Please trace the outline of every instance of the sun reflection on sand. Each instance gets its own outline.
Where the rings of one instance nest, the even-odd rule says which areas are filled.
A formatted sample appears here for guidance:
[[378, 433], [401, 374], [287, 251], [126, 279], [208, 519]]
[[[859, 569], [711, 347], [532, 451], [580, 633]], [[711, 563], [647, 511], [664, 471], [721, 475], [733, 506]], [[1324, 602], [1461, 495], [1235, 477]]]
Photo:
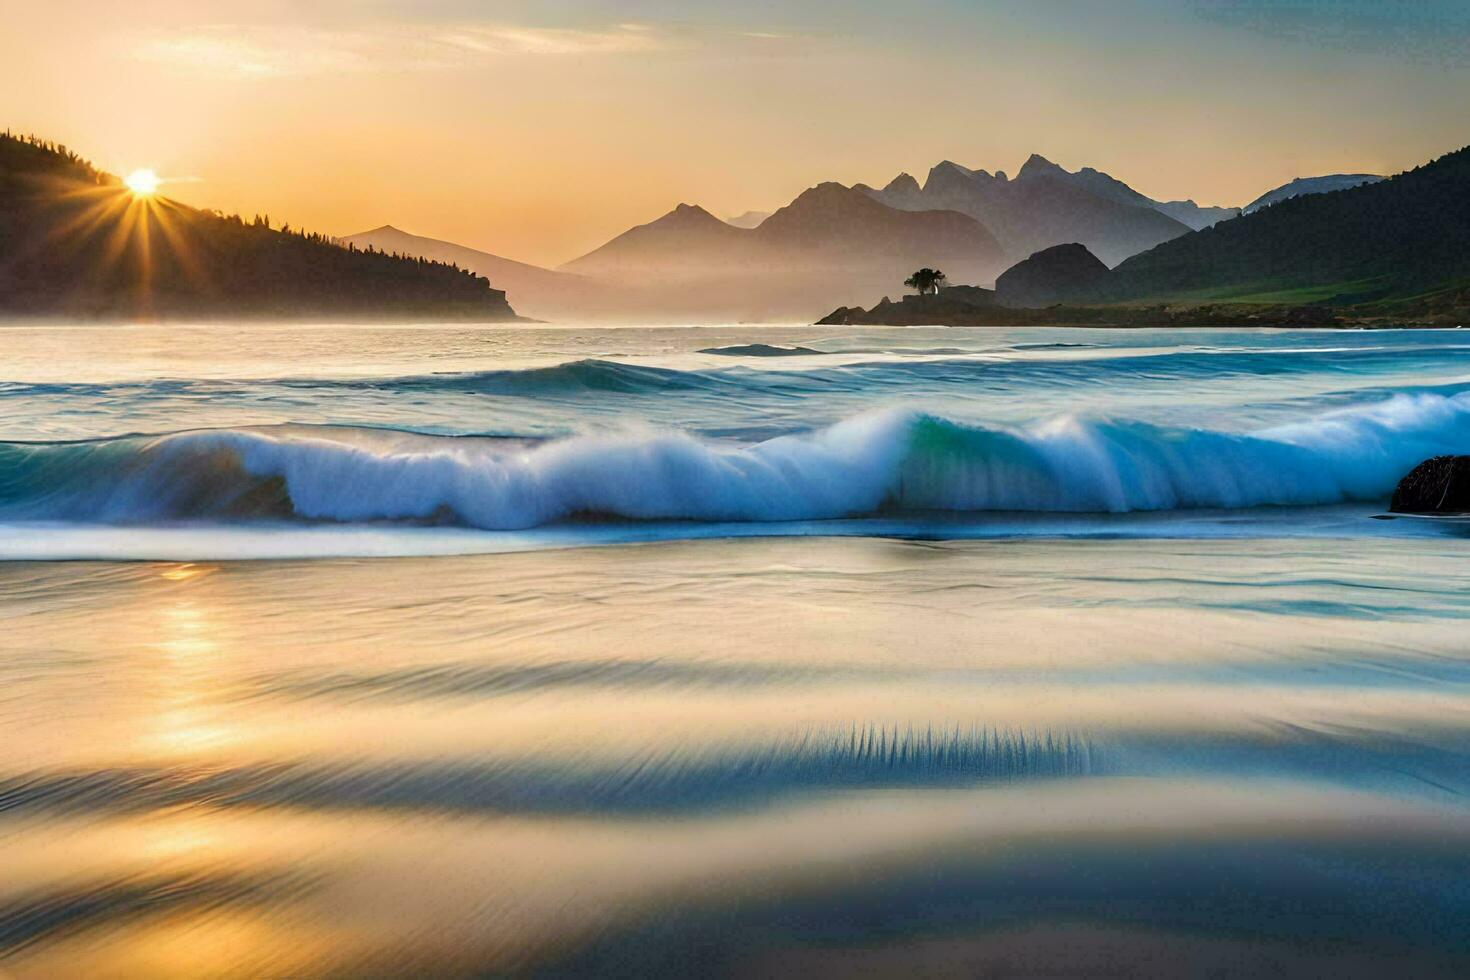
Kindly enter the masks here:
[[[162, 655], [157, 708], [151, 719], [145, 746], [170, 753], [189, 752], [218, 746], [238, 736], [238, 726], [221, 724], [218, 697], [220, 668], [230, 661], [230, 650], [223, 642], [219, 612], [208, 595], [191, 590], [184, 595], [168, 599], [156, 610], [154, 648]], [[176, 588], [187, 586], [213, 573], [218, 568], [186, 563], [161, 570], [159, 577]]]
[[200, 565], [193, 563], [184, 563], [168, 568], [161, 572], [159, 577], [169, 581], [185, 581], [203, 576], [212, 574], [218, 570], [218, 566]]

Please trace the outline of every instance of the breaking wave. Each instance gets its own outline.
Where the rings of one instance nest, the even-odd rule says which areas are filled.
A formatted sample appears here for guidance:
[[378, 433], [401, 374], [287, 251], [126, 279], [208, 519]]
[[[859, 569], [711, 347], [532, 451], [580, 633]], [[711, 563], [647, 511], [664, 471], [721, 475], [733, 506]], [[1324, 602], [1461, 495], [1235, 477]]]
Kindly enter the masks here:
[[741, 344], [701, 349], [696, 353], [725, 356], [754, 357], [777, 357], [818, 356], [823, 355], [827, 352], [799, 345], [791, 346], [773, 345], [762, 343]]
[[591, 434], [533, 443], [396, 434], [392, 440], [366, 430], [291, 427], [213, 430], [78, 443], [0, 443], [0, 519], [132, 524], [197, 519], [289, 518], [336, 522], [429, 521], [505, 530], [537, 527], [584, 515], [724, 522], [810, 520], [910, 511], [1090, 513], [1277, 505], [1320, 505], [1385, 499], [1404, 472], [1427, 457], [1470, 447], [1470, 395], [1405, 395], [1254, 433], [1163, 427], [1134, 421], [1062, 417], [1014, 428], [967, 425], [911, 410], [869, 412], [817, 431], [743, 444], [711, 442], [678, 431], [646, 430]]

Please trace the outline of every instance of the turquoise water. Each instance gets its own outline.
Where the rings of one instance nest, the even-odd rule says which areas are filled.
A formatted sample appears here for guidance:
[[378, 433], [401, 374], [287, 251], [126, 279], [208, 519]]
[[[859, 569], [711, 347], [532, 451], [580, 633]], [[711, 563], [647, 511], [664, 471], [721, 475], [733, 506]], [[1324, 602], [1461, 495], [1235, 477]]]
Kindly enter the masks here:
[[3, 328], [0, 406], [0, 972], [21, 976], [877, 974], [1461, 976], [1470, 968], [1470, 657], [1470, 533], [1458, 522], [1378, 518], [1399, 475], [1425, 456], [1470, 447], [1470, 344], [1460, 332], [889, 330], [842, 336], [814, 326], [653, 329], [205, 326], [190, 328]]
[[[1430, 455], [1461, 450], [1470, 440], [1470, 344], [1460, 332], [1184, 333], [1109, 331], [893, 330], [842, 337], [810, 328], [571, 329], [567, 328], [237, 328], [7, 329], [12, 356], [0, 394], [0, 523], [10, 531], [0, 553], [12, 557], [281, 557], [357, 552], [350, 530], [370, 526], [373, 552], [485, 551], [671, 536], [840, 533], [959, 537], [1005, 533], [1195, 533], [1202, 511], [1231, 511], [1230, 533], [1251, 533], [1253, 509], [1357, 507], [1339, 527], [1331, 514], [1259, 515], [1265, 535], [1332, 522], [1341, 534], [1424, 534], [1424, 527], [1362, 524], [1409, 468]], [[1165, 521], [1116, 520], [1113, 514], [1171, 513]]]

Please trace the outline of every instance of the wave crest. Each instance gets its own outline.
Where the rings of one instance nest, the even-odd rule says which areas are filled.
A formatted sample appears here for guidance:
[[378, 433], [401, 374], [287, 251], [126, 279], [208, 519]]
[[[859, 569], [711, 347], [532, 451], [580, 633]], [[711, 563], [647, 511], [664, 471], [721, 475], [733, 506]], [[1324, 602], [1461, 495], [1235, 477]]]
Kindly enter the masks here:
[[263, 429], [210, 431], [72, 444], [0, 444], [0, 517], [15, 520], [74, 520], [124, 524], [183, 519], [300, 518], [329, 521], [446, 521], [487, 529], [525, 529], [584, 515], [705, 521], [773, 521], [842, 518], [895, 510], [1093, 512], [1327, 504], [1385, 499], [1403, 473], [1424, 458], [1470, 447], [1470, 394], [1450, 396], [1409, 395], [1251, 434], [1163, 427], [1138, 422], [1063, 417], [1020, 428], [969, 426], [913, 410], [869, 412], [815, 432], [742, 445], [708, 442], [678, 431], [636, 431], [580, 436], [532, 444], [420, 436], [383, 440], [360, 430]]

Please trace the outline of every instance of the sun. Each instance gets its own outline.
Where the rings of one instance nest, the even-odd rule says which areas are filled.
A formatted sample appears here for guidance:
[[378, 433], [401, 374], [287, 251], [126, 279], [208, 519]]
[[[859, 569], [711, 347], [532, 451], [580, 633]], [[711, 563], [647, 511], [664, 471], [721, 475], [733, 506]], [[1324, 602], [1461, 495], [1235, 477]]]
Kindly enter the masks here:
[[124, 182], [134, 196], [143, 197], [151, 196], [156, 193], [161, 183], [161, 178], [151, 169], [140, 169], [131, 173], [126, 177]]

